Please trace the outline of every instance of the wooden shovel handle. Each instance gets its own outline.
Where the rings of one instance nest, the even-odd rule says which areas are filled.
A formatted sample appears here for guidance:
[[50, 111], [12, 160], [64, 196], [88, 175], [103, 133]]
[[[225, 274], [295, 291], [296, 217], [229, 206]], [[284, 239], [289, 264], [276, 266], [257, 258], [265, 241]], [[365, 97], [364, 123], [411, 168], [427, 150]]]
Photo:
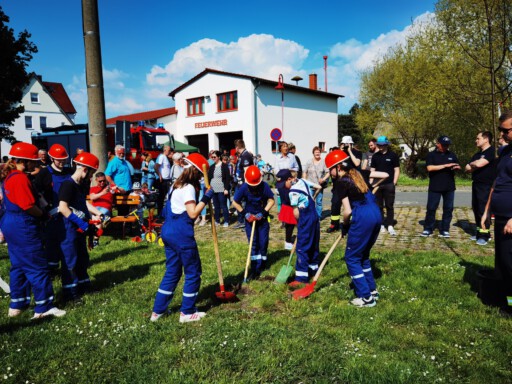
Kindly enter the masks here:
[[249, 244], [249, 248], [247, 257], [246, 262], [245, 270], [244, 275], [244, 281], [246, 281], [247, 280], [250, 263], [251, 257], [252, 246], [254, 237], [256, 221], [253, 221], [252, 224], [251, 234]]
[[[211, 218], [211, 224], [212, 234], [214, 245], [214, 250], [216, 262], [217, 270], [218, 270], [219, 284], [222, 291], [224, 288], [224, 283], [221, 263], [219, 250], [218, 239], [214, 220], [213, 211], [211, 200], [208, 204], [210, 212]], [[208, 178], [208, 172], [205, 163], [203, 166], [203, 173], [205, 186], [207, 189], [211, 187], [210, 186]]]
[[318, 279], [325, 265], [338, 244], [341, 240], [342, 239], [342, 235], [340, 234], [335, 241], [324, 258], [317, 271], [313, 279], [313, 283], [315, 283]]

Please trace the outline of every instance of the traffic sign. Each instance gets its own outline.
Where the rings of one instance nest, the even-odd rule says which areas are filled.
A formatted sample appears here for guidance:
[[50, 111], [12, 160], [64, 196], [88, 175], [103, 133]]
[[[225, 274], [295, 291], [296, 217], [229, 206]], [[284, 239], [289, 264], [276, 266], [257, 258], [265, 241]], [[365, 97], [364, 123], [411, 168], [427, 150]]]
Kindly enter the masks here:
[[278, 128], [274, 128], [270, 133], [271, 138], [273, 141], [277, 141], [281, 139], [282, 135], [282, 131]]

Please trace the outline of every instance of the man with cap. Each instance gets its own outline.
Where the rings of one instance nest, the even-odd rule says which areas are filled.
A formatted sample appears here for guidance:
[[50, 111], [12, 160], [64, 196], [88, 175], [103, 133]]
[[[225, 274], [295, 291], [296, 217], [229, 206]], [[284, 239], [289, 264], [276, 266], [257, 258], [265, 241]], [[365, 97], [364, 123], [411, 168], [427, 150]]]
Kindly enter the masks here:
[[[362, 159], [362, 152], [352, 147], [354, 143], [351, 136], [343, 136], [340, 145], [340, 149], [346, 153], [348, 157], [346, 161], [351, 167], [360, 170]], [[338, 198], [338, 195], [335, 190], [336, 186], [336, 180], [333, 179], [333, 183], [331, 203], [331, 222], [327, 232], [331, 233], [339, 230], [340, 221], [341, 213], [341, 202]]]
[[469, 163], [465, 166], [465, 171], [472, 174], [472, 208], [475, 218], [477, 230], [475, 235], [471, 237], [471, 240], [475, 240], [477, 245], [486, 245], [490, 237], [488, 230], [490, 226], [490, 215], [485, 222], [485, 230], [480, 227], [481, 220], [491, 189], [493, 183], [496, 177], [496, 170], [494, 165], [495, 153], [495, 148], [490, 144], [492, 141], [492, 132], [486, 131], [477, 133], [477, 135], [475, 143], [479, 150], [471, 159]]
[[433, 234], [435, 223], [435, 215], [442, 196], [443, 200], [443, 213], [441, 223], [439, 230], [439, 236], [445, 238], [450, 238], [449, 230], [454, 206], [455, 182], [455, 171], [461, 169], [456, 155], [448, 149], [451, 144], [451, 139], [447, 136], [441, 136], [437, 138], [436, 149], [428, 154], [426, 160], [427, 171], [429, 172], [429, 184], [426, 216], [424, 223], [424, 229], [420, 236], [427, 237]]
[[[396, 236], [396, 232], [394, 228], [394, 213], [395, 191], [396, 186], [400, 173], [400, 164], [398, 156], [392, 151], [389, 148], [390, 143], [386, 136], [379, 136], [377, 139], [376, 144], [379, 150], [373, 155], [371, 163], [371, 172], [376, 171], [388, 173], [390, 175], [381, 182], [379, 188], [376, 193], [377, 202], [381, 210], [383, 221], [381, 228], [381, 233], [385, 233], [386, 229], [391, 236]], [[386, 210], [386, 215], [384, 215], [384, 206]]]

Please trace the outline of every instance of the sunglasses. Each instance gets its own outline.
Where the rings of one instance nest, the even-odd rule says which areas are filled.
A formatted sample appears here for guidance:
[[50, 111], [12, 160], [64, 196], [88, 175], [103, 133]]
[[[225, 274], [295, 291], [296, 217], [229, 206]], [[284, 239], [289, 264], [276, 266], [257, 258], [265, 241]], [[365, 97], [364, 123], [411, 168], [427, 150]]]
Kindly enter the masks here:
[[218, 157], [216, 156], [211, 156], [211, 159], [216, 159]]
[[499, 126], [498, 129], [500, 132], [506, 135], [511, 131], [512, 131], [512, 128], [506, 128]]
[[102, 183], [106, 182], [106, 180], [97, 180], [98, 183]]

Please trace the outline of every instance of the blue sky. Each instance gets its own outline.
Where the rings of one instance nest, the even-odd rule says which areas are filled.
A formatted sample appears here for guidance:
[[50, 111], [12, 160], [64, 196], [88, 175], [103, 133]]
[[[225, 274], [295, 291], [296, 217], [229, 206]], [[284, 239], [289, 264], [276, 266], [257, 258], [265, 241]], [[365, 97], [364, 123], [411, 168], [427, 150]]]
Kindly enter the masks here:
[[[107, 117], [173, 106], [175, 102], [166, 94], [200, 72], [206, 67], [277, 80], [279, 74], [283, 74], [285, 83], [293, 83], [290, 79], [297, 74], [304, 78], [302, 85], [306, 86], [309, 73], [317, 73], [319, 86], [324, 87], [323, 55], [328, 55], [328, 91], [347, 96], [339, 101], [339, 113], [346, 113], [358, 98], [359, 73], [368, 67], [391, 46], [403, 40], [414, 20], [429, 20], [435, 7], [434, 0], [356, 0], [232, 1], [118, 0], [98, 0]], [[39, 50], [30, 64], [29, 69], [43, 76], [43, 80], [63, 83], [78, 112], [76, 123], [87, 122], [84, 45], [82, 35], [81, 0], [2, 0], [1, 6], [10, 19], [9, 25], [17, 33], [27, 28]]]

